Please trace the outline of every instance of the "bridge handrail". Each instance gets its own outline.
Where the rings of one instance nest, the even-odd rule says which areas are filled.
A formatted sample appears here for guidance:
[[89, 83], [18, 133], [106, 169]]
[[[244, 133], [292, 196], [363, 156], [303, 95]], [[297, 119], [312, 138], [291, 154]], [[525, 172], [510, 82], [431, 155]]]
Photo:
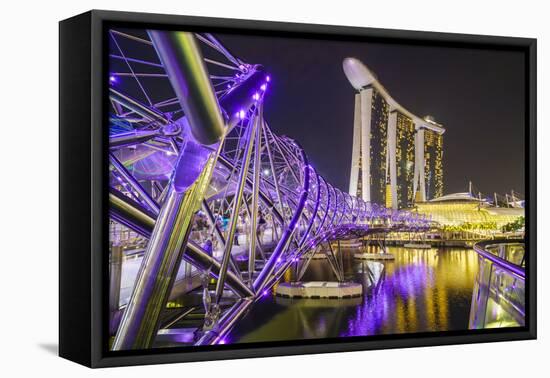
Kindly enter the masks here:
[[476, 243], [473, 247], [474, 251], [486, 259], [489, 260], [503, 269], [513, 274], [519, 278], [525, 280], [525, 269], [521, 266], [513, 263], [494, 254], [487, 249], [492, 246], [496, 246], [504, 244], [523, 244], [525, 240], [521, 239], [495, 239], [493, 240], [484, 241]]

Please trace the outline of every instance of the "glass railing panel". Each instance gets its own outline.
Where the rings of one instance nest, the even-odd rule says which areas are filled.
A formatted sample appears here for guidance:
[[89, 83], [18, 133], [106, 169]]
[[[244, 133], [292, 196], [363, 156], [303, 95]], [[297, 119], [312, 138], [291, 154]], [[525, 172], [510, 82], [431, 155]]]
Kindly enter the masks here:
[[469, 328], [474, 329], [525, 326], [525, 282], [524, 263], [525, 249], [522, 243], [502, 241], [490, 244], [486, 243], [478, 243], [474, 248], [479, 256], [479, 269], [474, 288], [471, 307]]

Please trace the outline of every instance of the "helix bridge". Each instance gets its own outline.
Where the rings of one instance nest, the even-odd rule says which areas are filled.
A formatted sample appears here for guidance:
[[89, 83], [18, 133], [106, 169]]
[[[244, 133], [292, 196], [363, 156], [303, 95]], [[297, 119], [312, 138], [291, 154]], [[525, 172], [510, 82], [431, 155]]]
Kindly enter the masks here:
[[[316, 252], [324, 248], [329, 251], [329, 264], [338, 265], [330, 244], [338, 240], [359, 238], [374, 233], [422, 231], [430, 227], [430, 220], [414, 213], [393, 210], [362, 200], [336, 188], [316, 170], [298, 141], [275, 133], [264, 116], [271, 86], [276, 80], [260, 65], [245, 62], [230, 51], [213, 34], [148, 30], [118, 29], [109, 31], [109, 210], [112, 223], [138, 236], [143, 244], [143, 258], [129, 299], [113, 332], [112, 350], [142, 349], [151, 347], [159, 330], [160, 319], [182, 262], [190, 265], [195, 272], [209, 279], [212, 286], [203, 293], [205, 310], [202, 329], [191, 343], [195, 345], [223, 344], [230, 330], [258, 300], [276, 285], [291, 266], [298, 264], [302, 272]], [[119, 242], [121, 236], [111, 235], [112, 246]], [[249, 238], [245, 248], [239, 240], [244, 234]]]

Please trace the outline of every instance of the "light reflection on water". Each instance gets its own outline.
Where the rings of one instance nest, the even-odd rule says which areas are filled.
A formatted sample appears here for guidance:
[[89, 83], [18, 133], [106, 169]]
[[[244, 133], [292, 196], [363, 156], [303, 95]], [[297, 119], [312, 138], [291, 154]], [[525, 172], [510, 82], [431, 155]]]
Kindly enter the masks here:
[[[258, 302], [246, 316], [239, 322], [230, 335], [231, 342], [250, 342], [386, 334], [467, 329], [472, 292], [478, 265], [477, 257], [474, 250], [451, 248], [423, 250], [389, 247], [388, 252], [395, 255], [395, 261], [384, 261], [385, 277], [377, 290], [361, 298], [337, 300], [288, 299], [269, 296]], [[353, 250], [343, 256], [346, 279], [364, 283], [363, 262], [353, 259]], [[313, 260], [303, 280], [334, 280], [333, 273], [325, 260]], [[283, 279], [289, 281], [294, 272], [288, 272]]]

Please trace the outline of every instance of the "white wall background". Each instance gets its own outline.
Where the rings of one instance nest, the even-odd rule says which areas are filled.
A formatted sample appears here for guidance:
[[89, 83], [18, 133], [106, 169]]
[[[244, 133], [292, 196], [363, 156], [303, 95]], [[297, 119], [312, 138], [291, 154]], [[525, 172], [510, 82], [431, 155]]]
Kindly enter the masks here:
[[0, 190], [1, 254], [0, 267], [0, 375], [4, 377], [29, 376], [72, 376], [136, 377], [171, 375], [180, 377], [228, 375], [232, 377], [266, 376], [365, 376], [448, 377], [547, 376], [550, 357], [549, 327], [544, 318], [548, 315], [548, 279], [544, 273], [550, 273], [547, 255], [548, 244], [541, 239], [550, 227], [550, 221], [539, 216], [539, 334], [539, 341], [517, 342], [333, 354], [112, 369], [92, 371], [56, 357], [57, 331], [58, 161], [58, 101], [58, 21], [93, 8], [119, 10], [362, 26], [433, 31], [532, 37], [539, 38], [538, 53], [539, 214], [550, 213], [548, 203], [542, 197], [547, 197], [550, 176], [546, 168], [550, 162], [547, 145], [550, 141], [548, 125], [549, 88], [548, 73], [550, 42], [549, 14], [544, 1], [479, 1], [463, 0], [454, 2], [417, 0], [359, 1], [337, 0], [324, 5], [322, 1], [293, 1], [207, 0], [183, 1], [102, 0], [70, 2], [7, 0], [1, 3], [0, 64]]

